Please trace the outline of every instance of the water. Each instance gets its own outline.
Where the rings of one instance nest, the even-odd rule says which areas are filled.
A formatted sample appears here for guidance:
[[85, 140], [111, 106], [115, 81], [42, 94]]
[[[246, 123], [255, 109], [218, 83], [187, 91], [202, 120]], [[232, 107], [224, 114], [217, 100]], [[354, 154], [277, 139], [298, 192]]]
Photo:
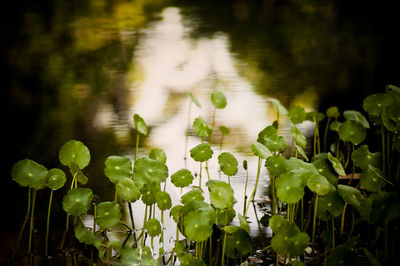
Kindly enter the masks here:
[[[188, 126], [195, 117], [201, 116], [210, 123], [213, 111], [210, 99], [211, 90], [217, 89], [224, 92], [228, 101], [227, 108], [216, 111], [215, 129], [221, 125], [229, 127], [232, 133], [225, 137], [222, 149], [235, 155], [241, 165], [244, 159], [249, 161], [249, 175], [248, 196], [255, 183], [256, 160], [251, 153], [250, 146], [256, 139], [259, 131], [276, 119], [276, 113], [266, 97], [276, 97], [287, 106], [302, 105], [307, 111], [323, 109], [333, 104], [346, 109], [358, 109], [362, 102], [355, 103], [352, 94], [365, 95], [373, 91], [379, 91], [388, 83], [399, 84], [398, 72], [395, 67], [399, 57], [397, 34], [391, 8], [365, 6], [364, 14], [356, 7], [333, 2], [306, 1], [302, 4], [292, 0], [285, 4], [278, 4], [273, 1], [221, 1], [221, 3], [182, 1], [176, 3], [158, 2], [88, 1], [84, 4], [56, 1], [43, 6], [21, 5], [22, 11], [12, 4], [3, 19], [8, 20], [4, 36], [8, 36], [1, 51], [5, 63], [4, 74], [5, 102], [2, 106], [5, 114], [3, 136], [5, 142], [5, 172], [9, 171], [13, 163], [24, 158], [31, 158], [49, 167], [59, 167], [57, 153], [62, 144], [70, 139], [81, 139], [90, 149], [93, 161], [85, 171], [89, 177], [89, 184], [104, 200], [113, 200], [114, 190], [103, 174], [105, 160], [110, 154], [133, 157], [135, 138], [132, 115], [139, 112], [151, 129], [148, 137], [141, 139], [139, 156], [146, 156], [152, 148], [162, 148], [167, 154], [170, 174], [185, 166], [185, 152], [201, 142], [189, 129], [188, 146], [185, 150], [185, 136]], [[3, 201], [19, 195], [5, 210], [9, 219], [3, 220], [2, 233], [9, 235], [18, 230], [25, 206], [25, 189], [20, 188], [6, 175], [1, 184], [10, 193], [2, 193]], [[242, 212], [245, 174], [243, 168], [239, 166], [239, 173], [230, 179], [238, 201], [236, 209]], [[209, 164], [211, 178], [227, 180], [226, 176], [218, 172], [217, 158], [221, 134], [216, 130], [214, 140], [214, 155]], [[267, 195], [268, 176], [263, 168], [256, 198]], [[54, 204], [54, 221], [64, 223], [60, 192]], [[201, 103], [201, 109], [192, 104], [190, 116], [186, 90], [191, 90]], [[48, 191], [40, 191], [37, 206], [47, 206]], [[280, 130], [290, 144], [288, 121], [283, 120]], [[307, 137], [312, 135], [312, 124], [303, 123], [300, 127]], [[168, 183], [175, 204], [179, 201], [180, 191]], [[43, 222], [47, 208], [38, 207], [37, 223]], [[189, 158], [186, 166], [194, 172], [199, 172], [199, 165]], [[252, 235], [258, 235], [254, 214], [251, 209]], [[381, 21], [369, 19], [380, 12], [386, 13], [386, 19]], [[1, 247], [5, 255], [12, 245], [4, 243]]]

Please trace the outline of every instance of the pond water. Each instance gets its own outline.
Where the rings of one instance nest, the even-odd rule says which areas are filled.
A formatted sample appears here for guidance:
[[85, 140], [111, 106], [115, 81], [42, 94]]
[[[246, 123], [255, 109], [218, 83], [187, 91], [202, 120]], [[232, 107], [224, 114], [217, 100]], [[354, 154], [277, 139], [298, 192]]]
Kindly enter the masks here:
[[[364, 11], [340, 1], [287, 1], [281, 4], [274, 1], [194, 1], [93, 1], [81, 3], [62, 1], [36, 6], [26, 3], [20, 11], [13, 3], [4, 18], [10, 20], [4, 34], [8, 35], [2, 54], [4, 65], [6, 100], [3, 105], [5, 117], [3, 137], [8, 156], [5, 163], [7, 173], [15, 161], [25, 158], [33, 159], [49, 168], [58, 166], [58, 150], [69, 138], [83, 141], [91, 151], [92, 162], [86, 170], [89, 180], [89, 184], [102, 201], [113, 199], [114, 189], [103, 173], [105, 160], [109, 155], [133, 156], [136, 138], [132, 117], [134, 113], [141, 114], [150, 128], [150, 135], [140, 141], [139, 156], [146, 156], [153, 147], [165, 150], [170, 175], [184, 166], [198, 174], [200, 166], [187, 155], [189, 149], [201, 142], [190, 129], [193, 119], [201, 115], [211, 125], [213, 110], [210, 99], [211, 92], [216, 89], [223, 91], [228, 101], [227, 108], [216, 111], [215, 129], [222, 125], [231, 129], [231, 133], [223, 139], [222, 151], [227, 151], [235, 155], [241, 165], [244, 159], [249, 163], [248, 196], [255, 182], [257, 160], [251, 153], [250, 145], [256, 140], [258, 132], [276, 119], [276, 112], [266, 98], [277, 97], [285, 106], [300, 105], [308, 111], [324, 109], [334, 104], [346, 109], [359, 109], [361, 97], [375, 91], [380, 91], [388, 83], [399, 84], [398, 70], [393, 63], [399, 58], [398, 41], [390, 6], [365, 6]], [[8, 178], [1, 183], [8, 192], [3, 194], [4, 199], [17, 195], [14, 206], [8, 206], [9, 219], [3, 221], [2, 233], [11, 235], [18, 230], [25, 208], [25, 191]], [[240, 166], [239, 173], [230, 179], [237, 201], [237, 211], [242, 212], [245, 172]], [[216, 129], [214, 140], [214, 155], [209, 164], [211, 178], [227, 180], [218, 170], [217, 156], [220, 151], [221, 136]], [[266, 198], [268, 184], [267, 173], [263, 170], [255, 199]], [[55, 220], [63, 222], [60, 195], [56, 195], [59, 201], [55, 203]], [[253, 236], [257, 237], [260, 233], [255, 221], [255, 212], [249, 211]], [[201, 108], [190, 104], [186, 91], [191, 91], [200, 102]], [[280, 130], [290, 144], [288, 121], [283, 120]], [[181, 191], [168, 184], [174, 203], [178, 203]], [[37, 206], [46, 206], [48, 192], [40, 192]], [[312, 124], [303, 123], [300, 127], [307, 137], [312, 135]], [[371, 19], [370, 15], [387, 12], [386, 20]], [[10, 243], [2, 243], [2, 249], [6, 257], [11, 247]], [[45, 217], [46, 208], [38, 207], [38, 217]], [[138, 217], [142, 217], [143, 208], [137, 207]], [[258, 219], [263, 215], [258, 208]], [[39, 224], [46, 218], [37, 218]], [[268, 233], [264, 227], [262, 234]]]

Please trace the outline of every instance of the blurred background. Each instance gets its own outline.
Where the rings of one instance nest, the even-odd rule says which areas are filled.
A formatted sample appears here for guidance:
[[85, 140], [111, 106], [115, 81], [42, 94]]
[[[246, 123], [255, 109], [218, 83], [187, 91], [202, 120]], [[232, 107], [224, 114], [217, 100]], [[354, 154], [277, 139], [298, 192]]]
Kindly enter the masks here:
[[[3, 259], [12, 247], [25, 213], [27, 189], [19, 187], [10, 177], [11, 166], [20, 159], [30, 158], [50, 168], [61, 167], [58, 161], [58, 151], [62, 144], [71, 139], [81, 140], [89, 147], [93, 160], [85, 172], [90, 177], [89, 185], [105, 200], [113, 199], [114, 191], [103, 173], [105, 160], [110, 154], [133, 156], [136, 135], [132, 119], [133, 113], [139, 113], [149, 125], [151, 131], [148, 137], [142, 140], [140, 154], [146, 155], [151, 148], [158, 147], [167, 151], [170, 172], [183, 166], [184, 149], [189, 102], [185, 92], [189, 89], [200, 101], [202, 108], [192, 107], [192, 119], [200, 115], [210, 122], [212, 113], [209, 97], [212, 90], [217, 89], [224, 92], [228, 100], [227, 108], [217, 112], [216, 126], [224, 125], [232, 129], [231, 135], [224, 140], [224, 147], [244, 160], [250, 152], [250, 144], [256, 140], [257, 133], [276, 118], [274, 108], [266, 101], [267, 97], [276, 97], [287, 107], [299, 105], [311, 110], [325, 111], [330, 105], [337, 105], [340, 110], [361, 108], [363, 97], [374, 92], [383, 91], [386, 84], [400, 85], [400, 48], [398, 13], [392, 1], [294, 0], [224, 0], [217, 1], [121, 0], [78, 0], [23, 1], [2, 2], [0, 54], [2, 84], [2, 128], [4, 173], [1, 182], [2, 217], [1, 222], [1, 249]], [[37, 206], [47, 206], [48, 192], [38, 193]], [[45, 222], [47, 208], [37, 208], [37, 223]], [[55, 213], [63, 214], [60, 199], [63, 193], [56, 193]], [[303, 125], [304, 132], [313, 130]], [[193, 136], [189, 146], [197, 142]], [[280, 133], [285, 134], [284, 125]]]

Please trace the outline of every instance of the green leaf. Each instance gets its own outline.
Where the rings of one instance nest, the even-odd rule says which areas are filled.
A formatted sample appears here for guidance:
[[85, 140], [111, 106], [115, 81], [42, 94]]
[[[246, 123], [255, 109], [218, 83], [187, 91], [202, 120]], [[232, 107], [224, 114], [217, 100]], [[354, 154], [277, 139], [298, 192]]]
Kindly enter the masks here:
[[196, 106], [200, 108], [201, 106], [199, 102], [194, 96], [191, 91], [186, 91], [187, 95], [190, 99]]
[[190, 155], [195, 161], [200, 162], [204, 162], [210, 159], [211, 159], [212, 155], [213, 155], [213, 151], [208, 143], [204, 143], [196, 146], [190, 150]]
[[385, 185], [384, 180], [381, 179], [379, 175], [375, 174], [377, 173], [373, 171], [367, 168], [368, 169], [363, 170], [360, 176], [360, 182], [363, 187], [367, 190], [373, 192], [377, 192]]
[[286, 171], [286, 158], [281, 155], [274, 155], [272, 156], [267, 158], [265, 163], [265, 167], [267, 168], [269, 172], [276, 176], [278, 176], [282, 174]]
[[188, 253], [180, 253], [182, 254], [178, 254], [178, 258], [181, 266], [206, 266], [206, 265], [203, 261], [198, 258], [193, 257], [193, 256]]
[[157, 205], [160, 210], [166, 210], [171, 208], [172, 206], [171, 198], [169, 194], [167, 192], [163, 191], [158, 191], [156, 195], [156, 201]]
[[173, 207], [172, 208], [170, 212], [170, 216], [172, 216], [175, 222], [178, 223], [179, 221], [179, 217], [182, 217], [183, 215], [183, 207], [185, 206], [180, 205], [176, 205]]
[[146, 246], [145, 245], [142, 249], [142, 252], [141, 265], [152, 266], [158, 266], [158, 265], [157, 261], [153, 258], [153, 255], [151, 250], [150, 247]]
[[272, 155], [271, 151], [265, 146], [262, 144], [258, 142], [256, 142], [252, 144], [251, 147], [253, 154], [261, 158], [262, 159], [266, 159]]
[[340, 126], [341, 128], [342, 123], [338, 121], [333, 121], [330, 125], [329, 127], [331, 131], [334, 131], [339, 132]]
[[335, 190], [331, 191], [327, 194], [319, 198], [317, 209], [317, 217], [325, 221], [331, 220], [334, 218], [339, 216], [342, 212], [344, 206], [344, 202], [337, 191]]
[[156, 219], [151, 219], [147, 221], [146, 225], [146, 229], [151, 238], [159, 235], [161, 234], [161, 226], [160, 222]]
[[393, 103], [393, 99], [387, 94], [383, 93], [379, 93], [375, 94], [372, 94], [365, 98], [363, 102], [363, 109], [368, 113], [372, 115], [379, 116], [386, 107], [387, 107]]
[[184, 216], [184, 228], [186, 237], [192, 241], [200, 242], [207, 240], [211, 235], [213, 231], [213, 225], [215, 222], [215, 211], [213, 215], [210, 211], [206, 211], [199, 209], [190, 212]]
[[346, 120], [340, 127], [338, 132], [339, 134], [340, 139], [344, 141], [349, 141], [353, 143], [354, 144], [358, 144], [365, 140], [367, 133], [366, 128], [364, 127], [359, 123], [353, 120]]
[[351, 157], [354, 162], [354, 164], [362, 169], [368, 169], [368, 165], [371, 165], [378, 168], [380, 167], [382, 163], [381, 154], [380, 152], [373, 153], [369, 152], [368, 146], [367, 145], [363, 145], [359, 147], [359, 148], [352, 152]]
[[292, 125], [291, 128], [291, 132], [292, 136], [294, 139], [297, 145], [304, 149], [305, 148], [307, 143], [306, 142], [306, 138], [302, 132], [294, 125]]
[[134, 114], [133, 118], [134, 120], [134, 124], [137, 131], [138, 132], [141, 134], [146, 136], [148, 133], [148, 128], [143, 118], [137, 114]]
[[59, 155], [59, 159], [62, 164], [66, 166], [70, 166], [73, 163], [77, 164], [80, 170], [81, 169], [85, 168], [89, 163], [91, 158], [90, 159], [90, 154], [89, 150], [82, 142], [74, 140], [71, 140], [67, 142], [60, 148]]
[[291, 157], [290, 159], [285, 161], [287, 171], [288, 171], [297, 175], [302, 178], [302, 179], [305, 183], [309, 175], [320, 174], [316, 168], [313, 164], [305, 162], [297, 158]]
[[198, 117], [194, 120], [193, 125], [193, 129], [197, 136], [202, 137], [208, 137], [210, 136], [212, 132], [212, 128], [208, 125], [207, 124], [203, 118], [199, 117]]
[[[386, 129], [393, 132], [396, 132], [400, 130], [400, 119], [392, 110], [392, 114], [390, 116], [389, 113], [389, 109], [385, 109], [382, 113], [381, 116], [382, 122]], [[396, 118], [396, 120], [391, 119], [394, 115]]]
[[236, 158], [230, 153], [226, 152], [222, 152], [218, 157], [218, 162], [220, 166], [220, 170], [226, 175], [229, 176], [233, 176], [237, 173], [238, 169], [238, 162]]
[[258, 135], [257, 143], [258, 142], [259, 142], [264, 145], [272, 152], [281, 152], [285, 150], [286, 146], [286, 142], [283, 136], [278, 136], [278, 132], [276, 128], [272, 126], [268, 126], [262, 130]]
[[48, 176], [48, 170], [42, 165], [32, 160], [28, 159], [23, 159], [14, 164], [11, 171], [11, 176], [13, 180], [17, 182], [21, 186], [25, 187], [27, 186], [31, 188], [37, 189], [41, 189], [45, 187], [47, 182]]
[[63, 208], [66, 213], [70, 215], [77, 216], [87, 213], [90, 208], [90, 204], [93, 196], [92, 191], [90, 188], [76, 188], [68, 191], [66, 195], [64, 197], [62, 202]]
[[336, 106], [331, 106], [333, 107], [329, 107], [326, 112], [327, 117], [333, 118], [337, 118], [340, 117], [340, 113], [338, 107]]
[[76, 226], [74, 229], [75, 236], [81, 244], [82, 243], [83, 243], [87, 245], [91, 245], [95, 243], [95, 237], [93, 232], [82, 226]]
[[358, 111], [352, 110], [347, 110], [343, 112], [343, 114], [346, 119], [346, 120], [350, 120], [355, 121], [361, 124], [363, 127], [368, 129], [370, 127], [369, 123], [365, 117]]
[[313, 122], [318, 123], [325, 119], [325, 114], [322, 113], [317, 111], [310, 111], [312, 112], [307, 112], [306, 115], [306, 120]]
[[278, 198], [283, 202], [290, 204], [292, 203], [296, 203], [303, 197], [304, 193], [304, 189], [305, 185], [303, 180], [297, 175], [293, 173], [285, 173], [281, 175], [276, 179], [276, 190]]
[[137, 201], [140, 197], [141, 195], [140, 191], [137, 187], [132, 179], [128, 178], [122, 178], [116, 185], [116, 192], [120, 198], [129, 202], [133, 202]]
[[167, 158], [166, 154], [163, 150], [158, 148], [155, 148], [151, 150], [149, 156], [150, 159], [157, 160], [165, 164], [166, 164]]
[[211, 95], [211, 99], [212, 103], [216, 108], [221, 109], [225, 108], [227, 104], [226, 98], [224, 94], [222, 92], [218, 91], [213, 91]]
[[47, 187], [53, 190], [57, 190], [64, 186], [64, 185], [66, 181], [66, 176], [65, 172], [60, 169], [56, 168], [53, 168], [48, 171]]
[[145, 183], [149, 183], [154, 182], [159, 183], [165, 182], [168, 176], [168, 167], [163, 163], [157, 160], [150, 159], [145, 157], [135, 160], [134, 169], [135, 174], [134, 181], [137, 187], [141, 189]]
[[246, 219], [240, 214], [238, 214], [239, 224], [240, 222], [240, 228], [241, 228], [247, 232], [249, 235], [250, 233], [250, 227]]
[[331, 163], [333, 167], [337, 174], [338, 174], [343, 177], [347, 175], [346, 174], [344, 169], [342, 165], [338, 160], [337, 158], [333, 157], [331, 153], [328, 153], [328, 159]]
[[307, 187], [312, 191], [321, 196], [325, 195], [326, 194], [334, 189], [333, 185], [323, 176], [318, 174], [319, 175], [312, 175], [308, 177], [307, 182]]
[[224, 135], [229, 135], [230, 133], [230, 129], [224, 126], [219, 126], [219, 128], [220, 132]]
[[336, 184], [338, 181], [338, 177], [332, 165], [328, 160], [329, 159], [321, 158], [311, 163], [317, 168], [317, 169], [319, 173], [320, 174], [326, 177], [331, 184]]
[[306, 113], [303, 107], [295, 106], [294, 106], [289, 109], [288, 115], [290, 119], [293, 124], [298, 124], [304, 122], [306, 118]]
[[225, 255], [230, 258], [234, 259], [238, 259], [243, 257], [244, 256], [249, 253], [252, 248], [252, 242], [250, 237], [248, 233], [243, 229], [239, 227], [235, 226], [236, 230], [231, 233], [227, 233], [226, 238]]
[[210, 196], [210, 201], [212, 205], [216, 208], [221, 209], [229, 208], [233, 207], [233, 206], [235, 202], [234, 196], [234, 192], [231, 186], [227, 183], [223, 181], [215, 180], [211, 180], [206, 183], [206, 184], [209, 190]]
[[86, 184], [88, 181], [88, 177], [86, 177], [86, 176], [75, 162], [73, 162], [69, 165], [70, 169], [70, 173], [78, 182], [82, 184]]
[[269, 97], [269, 98], [266, 99], [271, 102], [277, 110], [278, 113], [282, 115], [287, 115], [288, 113], [287, 109], [282, 105], [278, 99]]
[[120, 254], [120, 261], [121, 265], [125, 265], [130, 266], [139, 265], [140, 263], [140, 249], [138, 248], [134, 248], [129, 246], [125, 246], [121, 249]]
[[103, 202], [99, 204], [98, 204], [96, 208], [96, 222], [101, 228], [106, 229], [113, 227], [119, 223], [122, 216], [121, 211], [120, 205], [118, 203], [114, 202]]
[[309, 160], [304, 150], [302, 149], [304, 148], [302, 148], [296, 144], [295, 143], [296, 149], [304, 159], [308, 162]]
[[192, 184], [194, 178], [190, 171], [187, 169], [181, 169], [171, 175], [171, 182], [177, 187], [185, 187], [190, 185], [191, 184]]
[[230, 209], [226, 209], [222, 211], [218, 211], [217, 215], [216, 216], [216, 224], [222, 226], [226, 226], [231, 223], [236, 215], [235, 209], [231, 208]]
[[364, 198], [363, 196], [359, 190], [350, 186], [344, 185], [337, 185], [338, 191], [343, 200], [349, 204], [357, 208], [359, 208]]
[[120, 180], [126, 178], [131, 178], [132, 176], [132, 163], [130, 159], [126, 157], [114, 156], [110, 156], [106, 159], [105, 163], [105, 167], [106, 165], [104, 172], [111, 182], [115, 184]]
[[144, 204], [145, 203], [147, 205], [151, 205], [155, 203], [156, 203], [156, 197], [157, 193], [162, 189], [160, 189], [160, 185], [159, 183], [151, 182], [152, 183], [147, 183], [143, 185], [143, 186], [140, 190], [142, 194], [142, 196], [141, 198]]
[[204, 198], [200, 190], [197, 190], [195, 189], [188, 192], [181, 196], [181, 202], [185, 205], [191, 201], [195, 200], [200, 201], [204, 201]]

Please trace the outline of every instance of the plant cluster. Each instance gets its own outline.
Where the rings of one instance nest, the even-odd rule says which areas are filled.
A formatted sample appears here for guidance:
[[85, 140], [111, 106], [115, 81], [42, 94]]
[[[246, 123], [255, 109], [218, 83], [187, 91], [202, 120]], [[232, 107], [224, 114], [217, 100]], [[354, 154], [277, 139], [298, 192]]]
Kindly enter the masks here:
[[[149, 130], [144, 120], [137, 113], [133, 116], [137, 137], [134, 159], [113, 155], [106, 158], [104, 173], [115, 186], [115, 200], [98, 203], [98, 198], [89, 187], [85, 187], [88, 179], [84, 172], [91, 159], [89, 150], [81, 141], [69, 140], [59, 150], [59, 160], [69, 171], [71, 178], [70, 185], [62, 200], [62, 205], [66, 215], [65, 232], [60, 243], [60, 250], [68, 249], [70, 244], [66, 240], [73, 228], [74, 237], [86, 246], [92, 246], [96, 253], [90, 257], [92, 261], [116, 262], [125, 265], [172, 265], [178, 260], [181, 265], [226, 265], [247, 263], [246, 258], [255, 253], [250, 234], [247, 213], [254, 200], [263, 165], [269, 171], [270, 203], [258, 225], [270, 226], [274, 234], [262, 251], [279, 264], [302, 265], [306, 263], [336, 265], [344, 262], [348, 265], [366, 262], [375, 265], [393, 262], [395, 253], [399, 248], [399, 199], [398, 195], [400, 138], [400, 88], [389, 84], [385, 93], [372, 94], [363, 101], [364, 110], [368, 115], [368, 120], [360, 111], [348, 110], [343, 112], [343, 120], [337, 107], [330, 107], [325, 114], [318, 112], [306, 112], [302, 107], [294, 106], [287, 110], [277, 99], [268, 98], [276, 108], [277, 120], [259, 132], [257, 141], [250, 146], [257, 161], [256, 183], [248, 199], [246, 174], [243, 213], [234, 210], [234, 206], [237, 202], [229, 179], [238, 173], [238, 160], [230, 152], [222, 152], [223, 136], [230, 134], [230, 130], [223, 126], [218, 127], [222, 136], [219, 146], [218, 164], [221, 172], [227, 176], [226, 181], [212, 179], [208, 167], [208, 162], [216, 152], [213, 148], [213, 136], [216, 110], [225, 108], [227, 102], [223, 92], [212, 91], [211, 100], [214, 107], [211, 126], [201, 117], [195, 118], [191, 128], [200, 140], [200, 144], [190, 149], [190, 157], [199, 164], [198, 185], [194, 184], [195, 178], [191, 170], [184, 167], [170, 175], [166, 164], [167, 156], [162, 149], [153, 149], [148, 156], [138, 158], [137, 153], [140, 135], [146, 136]], [[48, 187], [50, 191], [44, 254], [48, 257], [48, 239], [53, 192], [66, 184], [66, 173], [60, 169], [48, 169], [28, 158], [15, 163], [11, 171], [11, 177], [20, 185], [28, 188], [28, 206], [18, 243], [29, 220], [28, 254], [33, 258], [32, 237], [36, 192]], [[176, 222], [176, 237], [173, 250], [164, 250], [164, 211]], [[298, 126], [307, 120], [315, 124], [311, 155], [306, 156], [307, 139]], [[282, 116], [287, 116], [291, 123], [292, 144], [287, 146], [285, 138], [279, 135], [279, 121]], [[179, 204], [172, 206], [171, 198], [166, 189], [167, 180], [178, 188], [186, 188], [187, 192], [181, 195]], [[142, 227], [135, 226], [132, 202], [142, 200], [145, 207]], [[378, 146], [381, 152], [373, 152], [366, 142], [368, 129], [374, 129], [379, 138]], [[206, 170], [209, 200], [205, 199], [202, 177], [202, 168]], [[87, 227], [81, 216], [90, 214], [93, 219], [93, 226]], [[116, 229], [122, 236], [121, 241], [111, 240], [109, 236]], [[189, 122], [191, 104], [201, 105], [189, 91]], [[322, 139], [320, 135], [320, 127], [325, 122], [325, 128]], [[160, 243], [158, 252], [154, 248], [154, 238]], [[235, 217], [239, 220], [238, 226], [231, 223]], [[247, 174], [247, 160], [242, 165]], [[332, 145], [327, 145], [330, 139], [335, 140]], [[128, 211], [124, 212], [123, 206], [127, 206]]]

